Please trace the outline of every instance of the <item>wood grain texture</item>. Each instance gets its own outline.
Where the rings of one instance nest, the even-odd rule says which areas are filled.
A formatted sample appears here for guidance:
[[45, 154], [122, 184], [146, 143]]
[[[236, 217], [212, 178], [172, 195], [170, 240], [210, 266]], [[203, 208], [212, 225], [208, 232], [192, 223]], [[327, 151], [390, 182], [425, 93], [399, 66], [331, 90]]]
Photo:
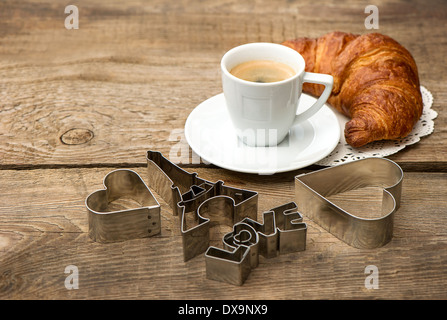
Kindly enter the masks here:
[[[340, 299], [360, 298], [401, 299], [447, 298], [445, 287], [447, 283], [447, 233], [444, 226], [447, 222], [447, 204], [443, 199], [447, 185], [447, 176], [443, 173], [407, 173], [404, 182], [402, 205], [395, 217], [394, 239], [384, 247], [373, 250], [360, 250], [348, 246], [304, 216], [304, 220], [308, 225], [307, 249], [302, 252], [283, 255], [270, 259], [261, 258], [259, 266], [253, 270], [242, 288], [206, 279], [204, 255], [199, 256], [187, 262], [183, 262], [178, 218], [173, 216], [168, 206], [157, 196], [162, 205], [162, 232], [154, 237], [109, 244], [96, 243], [89, 239], [87, 215], [83, 200], [89, 193], [102, 188], [102, 179], [110, 170], [106, 168], [67, 169], [0, 170], [2, 185], [0, 219], [0, 298], [5, 299], [103, 299]], [[265, 210], [292, 200], [294, 196], [293, 175], [303, 171], [269, 177], [239, 174], [221, 169], [198, 169], [199, 176], [212, 181], [223, 179], [228, 185], [259, 191], [258, 217]], [[353, 212], [364, 210], [366, 200], [373, 208], [378, 199], [368, 191], [363, 192], [364, 201], [356, 201], [362, 194], [360, 190], [354, 195], [344, 197]], [[365, 269], [369, 264], [379, 267], [379, 290], [368, 290], [364, 288]], [[69, 265], [76, 265], [79, 270], [79, 290], [66, 290], [64, 268]], [[221, 237], [228, 229], [215, 230], [211, 244], [220, 246]], [[144, 168], [134, 168], [148, 184], [149, 179]], [[18, 191], [16, 182], [20, 180], [23, 188]]]
[[[140, 1], [122, 2], [81, 1], [77, 3], [80, 13], [80, 26], [78, 30], [65, 30], [64, 25], [64, 4], [48, 1], [2, 2], [0, 62], [0, 166], [4, 168], [28, 167], [43, 165], [65, 165], [145, 163], [140, 155], [147, 149], [155, 149], [166, 153], [180, 141], [179, 135], [190, 112], [202, 101], [221, 92], [219, 61], [224, 52], [236, 45], [254, 41], [279, 42], [301, 36], [316, 37], [334, 29], [364, 34], [365, 4], [361, 1], [351, 1], [333, 5], [322, 3], [317, 5], [311, 1], [262, 1], [254, 3], [241, 3], [237, 1], [186, 1], [174, 4], [160, 0], [147, 2]], [[390, 158], [414, 170], [423, 170], [430, 165], [438, 170], [446, 170], [446, 148], [438, 148], [446, 139], [444, 128], [447, 120], [441, 109], [447, 101], [445, 68], [446, 64], [444, 34], [446, 7], [442, 2], [402, 1], [380, 1], [376, 4], [380, 10], [380, 32], [390, 35], [407, 47], [414, 56], [419, 68], [421, 83], [435, 95], [433, 108], [440, 113], [435, 122], [435, 133]], [[94, 137], [82, 145], [65, 145], [60, 137], [70, 129], [90, 130]]]
[[[380, 0], [375, 2], [380, 11], [380, 32], [395, 38], [412, 53], [418, 65], [421, 82], [434, 96], [433, 108], [439, 113], [433, 134], [392, 156], [405, 170], [402, 206], [396, 214], [393, 240], [381, 249], [360, 251], [345, 244], [305, 217], [308, 228], [307, 250], [260, 261], [242, 288], [206, 279], [203, 255], [183, 263], [178, 220], [159, 197], [162, 207], [162, 233], [154, 237], [104, 245], [90, 241], [84, 200], [89, 193], [101, 188], [104, 175], [116, 168], [134, 168], [145, 180], [146, 150], [156, 150], [203, 178], [260, 192], [258, 218], [263, 211], [294, 199], [293, 177], [304, 170], [269, 176], [241, 174], [191, 161], [191, 154], [183, 135], [184, 123], [190, 112], [202, 101], [221, 92], [219, 64], [221, 57], [228, 49], [243, 43], [258, 41], [280, 42], [302, 36], [317, 37], [334, 30], [365, 34], [365, 2], [360, 0], [338, 2], [305, 0], [249, 1], [224, 0], [182, 1], [150, 0], [77, 1], [80, 17], [79, 30], [66, 30], [64, 26], [66, 2], [45, 0], [4, 1], [0, 2], [0, 299], [344, 299], [446, 299], [447, 271], [447, 205], [445, 198], [447, 187], [447, 116], [443, 111], [447, 102], [445, 21], [447, 6], [443, 0]], [[359, 214], [373, 214], [379, 201], [376, 190], [363, 190], [347, 195], [334, 197], [334, 201]], [[376, 265], [379, 269], [380, 289], [365, 290], [366, 265]], [[67, 290], [64, 285], [68, 264], [79, 267], [79, 290]], [[219, 245], [227, 227], [213, 229], [212, 244]]]

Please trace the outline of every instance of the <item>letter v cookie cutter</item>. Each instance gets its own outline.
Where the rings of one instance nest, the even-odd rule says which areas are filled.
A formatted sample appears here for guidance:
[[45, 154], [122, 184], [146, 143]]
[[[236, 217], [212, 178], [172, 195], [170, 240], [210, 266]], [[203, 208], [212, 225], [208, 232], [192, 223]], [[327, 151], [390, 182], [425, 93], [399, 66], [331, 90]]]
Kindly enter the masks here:
[[[400, 206], [403, 175], [402, 169], [394, 162], [385, 158], [366, 158], [347, 163], [296, 176], [295, 181], [295, 192], [296, 200], [300, 205], [300, 209], [303, 214], [346, 243], [357, 248], [376, 248], [385, 245], [392, 239], [394, 214]], [[382, 209], [382, 217], [369, 219], [356, 216], [344, 210], [327, 199], [331, 195], [359, 188], [372, 186], [383, 188]]]

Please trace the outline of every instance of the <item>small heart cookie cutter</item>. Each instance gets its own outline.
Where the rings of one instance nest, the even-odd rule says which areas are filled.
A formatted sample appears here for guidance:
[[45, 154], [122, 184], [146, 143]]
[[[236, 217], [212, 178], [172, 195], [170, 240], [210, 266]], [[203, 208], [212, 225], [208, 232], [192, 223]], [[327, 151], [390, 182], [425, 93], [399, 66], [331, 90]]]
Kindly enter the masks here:
[[[400, 206], [403, 175], [402, 169], [394, 162], [385, 158], [367, 158], [295, 176], [295, 193], [296, 199], [300, 206], [300, 210], [303, 214], [346, 243], [357, 248], [378, 248], [388, 243], [392, 239], [394, 214]], [[364, 187], [383, 187], [382, 210], [382, 217], [370, 219], [356, 216], [344, 210], [327, 199], [328, 196]]]
[[[120, 169], [111, 172], [106, 175], [103, 182], [105, 189], [95, 191], [86, 198], [85, 204], [88, 211], [89, 229], [89, 235], [92, 240], [104, 243], [122, 241], [131, 239], [149, 237], [158, 234], [161, 230], [160, 205], [139, 175], [134, 171], [126, 169]], [[110, 209], [110, 203], [123, 198], [134, 201], [138, 203], [138, 207], [129, 209], [119, 210]]]

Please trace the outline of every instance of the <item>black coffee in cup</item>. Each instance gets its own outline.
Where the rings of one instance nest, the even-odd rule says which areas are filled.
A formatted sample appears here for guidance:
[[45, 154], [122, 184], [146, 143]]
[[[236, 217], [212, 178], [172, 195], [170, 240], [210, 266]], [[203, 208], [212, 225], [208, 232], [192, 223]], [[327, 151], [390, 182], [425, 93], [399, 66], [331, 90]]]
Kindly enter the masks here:
[[231, 69], [230, 73], [240, 79], [253, 82], [266, 83], [282, 81], [289, 78], [293, 77], [295, 73], [294, 69], [288, 65], [280, 62], [268, 60], [252, 60], [240, 64]]

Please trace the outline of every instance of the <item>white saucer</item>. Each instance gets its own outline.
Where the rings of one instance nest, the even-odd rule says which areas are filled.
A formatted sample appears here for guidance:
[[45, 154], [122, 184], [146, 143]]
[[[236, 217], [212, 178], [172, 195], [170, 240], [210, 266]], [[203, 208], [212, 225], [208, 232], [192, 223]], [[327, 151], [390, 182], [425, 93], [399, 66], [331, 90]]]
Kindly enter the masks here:
[[[185, 136], [188, 143], [194, 152], [201, 157], [204, 162], [208, 162], [220, 167], [238, 172], [264, 174], [271, 174], [299, 169], [311, 165], [329, 155], [339, 142], [341, 131], [339, 123], [335, 114], [326, 103], [314, 116], [300, 124], [293, 127], [290, 131], [288, 137], [276, 147], [249, 147], [239, 140], [237, 136], [226, 108], [226, 104], [223, 92], [208, 99], [197, 106], [191, 113], [185, 123]], [[298, 109], [300, 113], [311, 106], [316, 99], [313, 97], [302, 93]]]

